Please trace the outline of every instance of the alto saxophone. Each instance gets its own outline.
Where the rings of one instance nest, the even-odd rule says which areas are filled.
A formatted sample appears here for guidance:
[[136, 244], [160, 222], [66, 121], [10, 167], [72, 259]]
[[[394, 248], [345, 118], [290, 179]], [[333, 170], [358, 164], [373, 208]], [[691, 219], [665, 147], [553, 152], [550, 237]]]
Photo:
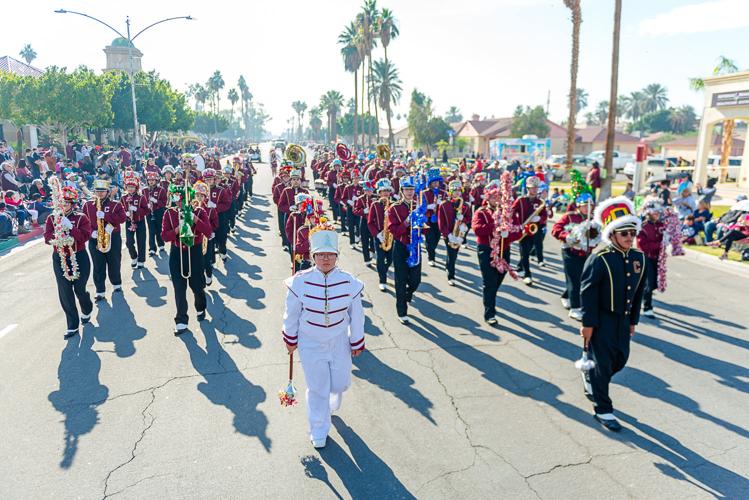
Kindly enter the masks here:
[[[106, 253], [110, 251], [111, 247], [111, 235], [105, 230], [105, 226], [103, 218], [97, 218], [97, 249], [102, 253]], [[102, 212], [102, 200], [96, 195], [96, 207], [98, 212]]]
[[[380, 244], [381, 249], [386, 252], [390, 251], [392, 247], [394, 239], [393, 235], [388, 229], [387, 220], [385, 220], [383, 226], [383, 240]], [[386, 218], [387, 211], [391, 205], [389, 198], [385, 205], [383, 212], [383, 217]]]
[[458, 249], [461, 247], [463, 239], [467, 233], [461, 230], [462, 220], [458, 220], [458, 214], [462, 214], [462, 209], [464, 201], [461, 197], [458, 208], [454, 211], [456, 211], [454, 226], [452, 231], [452, 235], [460, 241], [458, 242], [448, 242], [449, 246], [454, 249]]

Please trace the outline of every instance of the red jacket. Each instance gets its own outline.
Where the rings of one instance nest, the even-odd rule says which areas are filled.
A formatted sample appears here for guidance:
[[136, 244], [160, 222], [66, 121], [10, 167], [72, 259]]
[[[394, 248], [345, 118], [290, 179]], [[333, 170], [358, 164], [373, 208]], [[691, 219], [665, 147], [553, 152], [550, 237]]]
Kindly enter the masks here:
[[[552, 227], [551, 233], [553, 237], [557, 239], [566, 245], [566, 239], [570, 233], [567, 229], [567, 226], [571, 224], [579, 224], [585, 222], [588, 218], [576, 211], [568, 211], [560, 217], [560, 218]], [[587, 251], [577, 248], [568, 248], [569, 251], [577, 255], [586, 256], [594, 250], [594, 246]]]
[[410, 212], [409, 205], [403, 201], [392, 204], [386, 214], [388, 229], [393, 236], [394, 240], [398, 241], [404, 245], [409, 245], [411, 238], [411, 227], [408, 221], [408, 219]]
[[[541, 198], [531, 198], [527, 196], [523, 196], [514, 200], [512, 207], [513, 211], [513, 223], [517, 225], [522, 225], [533, 213], [540, 205], [546, 203]], [[546, 224], [549, 210], [548, 209], [542, 209], [538, 214], [540, 219], [536, 223], [539, 227]]]
[[[153, 190], [149, 187], [144, 188], [142, 192], [143, 195], [151, 206], [151, 211], [155, 211], [166, 207], [167, 201], [167, 190], [157, 184], [157, 185]], [[155, 203], [150, 200], [151, 196], [156, 199]]]
[[471, 203], [473, 207], [477, 208], [481, 206], [483, 202], [483, 193], [486, 186], [479, 185], [472, 188], [469, 192], [469, 196], [473, 197]]
[[[150, 211], [148, 207], [148, 199], [143, 195], [138, 193], [131, 195], [128, 193], [123, 195], [120, 201], [125, 212], [126, 217], [130, 214], [133, 222], [137, 223], [144, 219], [148, 215]], [[129, 211], [131, 206], [133, 206], [137, 209], [133, 212]]]
[[436, 191], [431, 189], [425, 190], [423, 196], [425, 196], [428, 205], [435, 204], [435, 209], [427, 209], [425, 214], [427, 221], [432, 222], [436, 222], [436, 211], [438, 205], [444, 200], [448, 198], [447, 192], [439, 188]]
[[[494, 235], [495, 222], [495, 213], [496, 209], [491, 209], [486, 202], [481, 207], [474, 212], [471, 224], [471, 228], [476, 236], [478, 245], [489, 246]], [[508, 249], [511, 243], [519, 239], [522, 233], [521, 231], [511, 231], [506, 238], [500, 238], [500, 243], [504, 239], [504, 248]]]
[[663, 233], [665, 229], [665, 224], [660, 221], [654, 223], [647, 221], [642, 224], [642, 228], [637, 237], [637, 246], [645, 255], [648, 259], [658, 259], [663, 237]]
[[[179, 241], [179, 217], [178, 208], [174, 207], [167, 210], [164, 215], [162, 227], [162, 239], [166, 242], [170, 242], [174, 245], [178, 245], [181, 248], [185, 248]], [[202, 245], [203, 238], [208, 238], [213, 231], [209, 219], [208, 213], [204, 207], [198, 207], [194, 212], [193, 232], [195, 233], [194, 245]]]
[[353, 210], [355, 215], [359, 217], [363, 217], [366, 219], [370, 210], [370, 206], [375, 196], [371, 193], [365, 192], [364, 191], [354, 204]]
[[280, 200], [281, 194], [287, 187], [287, 184], [280, 182], [274, 187], [272, 193], [272, 197], [274, 204], [278, 205]]
[[308, 190], [300, 187], [287, 187], [280, 193], [278, 204], [278, 208], [280, 212], [288, 214], [291, 210], [291, 206], [295, 204], [295, 198], [297, 194], [302, 193], [308, 193]]
[[367, 218], [367, 224], [371, 235], [375, 237], [384, 229], [386, 221], [385, 206], [379, 198], [370, 204], [369, 211]]
[[[71, 212], [67, 217], [73, 225], [72, 229], [69, 231], [69, 235], [73, 237], [75, 244], [75, 252], [85, 251], [85, 246], [92, 232], [92, 227], [89, 219], [83, 212]], [[50, 244], [54, 237], [54, 214], [46, 218], [44, 235], [45, 243]]]
[[[446, 200], [439, 205], [437, 213], [438, 217], [438, 225], [441, 234], [445, 237], [453, 231], [455, 223], [455, 219], [457, 214], [457, 207], [459, 202], [454, 202], [451, 200]], [[466, 203], [462, 203], [461, 212], [463, 218], [462, 222], [468, 226], [470, 220], [470, 205]]]
[[216, 205], [216, 209], [219, 214], [223, 213], [227, 211], [231, 208], [232, 198], [231, 191], [225, 188], [218, 186], [212, 186], [210, 189], [210, 201]]
[[310, 254], [309, 231], [310, 227], [303, 225], [297, 230], [296, 239], [296, 245], [294, 249], [295, 254], [301, 255], [302, 259], [306, 261], [310, 261]]
[[306, 214], [299, 211], [292, 211], [287, 218], [285, 225], [285, 232], [288, 239], [289, 243], [293, 245], [294, 243], [293, 237], [300, 227], [305, 224]]
[[600, 168], [592, 168], [588, 173], [587, 178], [587, 182], [591, 188], [595, 189], [599, 189], [601, 187], [600, 172]]
[[[120, 225], [125, 222], [127, 218], [125, 211], [122, 204], [107, 198], [102, 203], [102, 210], [104, 213], [104, 222], [113, 225], [113, 232], [120, 232]], [[93, 232], [97, 226], [97, 219], [96, 215], [97, 211], [97, 205], [95, 200], [89, 200], [83, 204], [82, 210], [88, 218], [91, 223]]]

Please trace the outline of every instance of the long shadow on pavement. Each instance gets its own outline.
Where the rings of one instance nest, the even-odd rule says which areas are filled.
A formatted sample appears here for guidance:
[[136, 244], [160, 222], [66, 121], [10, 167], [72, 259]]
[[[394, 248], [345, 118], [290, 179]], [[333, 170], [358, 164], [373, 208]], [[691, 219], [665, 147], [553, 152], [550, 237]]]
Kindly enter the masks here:
[[146, 304], [150, 307], [159, 307], [166, 304], [165, 297], [167, 293], [167, 288], [159, 284], [156, 278], [148, 269], [144, 269], [141, 273], [133, 276], [135, 285], [132, 289], [135, 294], [146, 300]]
[[82, 337], [75, 337], [70, 339], [62, 353], [58, 371], [59, 389], [50, 393], [48, 399], [55, 409], [63, 415], [65, 431], [63, 455], [60, 464], [61, 468], [68, 469], [72, 466], [78, 447], [80, 437], [91, 432], [99, 421], [97, 407], [107, 400], [109, 393], [107, 386], [100, 383], [99, 378], [101, 363], [99, 356], [92, 348], [94, 341], [92, 333], [94, 326], [84, 325]]
[[211, 317], [212, 324], [219, 325], [220, 330], [224, 335], [236, 337], [236, 340], [230, 343], [238, 343], [244, 347], [251, 349], [256, 349], [261, 346], [261, 342], [259, 338], [252, 334], [257, 331], [256, 326], [251, 322], [239, 316], [226, 306], [220, 294], [215, 291], [209, 290], [206, 297], [211, 299], [207, 301], [207, 310]]
[[101, 301], [97, 303], [98, 312], [96, 316], [98, 327], [92, 331], [96, 341], [106, 343], [113, 343], [115, 352], [118, 356], [123, 358], [132, 356], [135, 352], [135, 342], [146, 337], [146, 329], [139, 326], [130, 307], [122, 293], [113, 293], [111, 306], [107, 301]]

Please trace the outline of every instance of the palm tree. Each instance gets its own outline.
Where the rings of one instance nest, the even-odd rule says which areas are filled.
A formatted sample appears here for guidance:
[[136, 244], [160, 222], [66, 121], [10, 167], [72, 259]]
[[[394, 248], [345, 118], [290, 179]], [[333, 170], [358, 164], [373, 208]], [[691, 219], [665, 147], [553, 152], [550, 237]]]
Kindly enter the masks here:
[[217, 134], [217, 118], [220, 107], [220, 90], [224, 89], [225, 83], [220, 71], [216, 70], [208, 80], [207, 85], [208, 88], [213, 97], [215, 103], [214, 108], [214, 134]]
[[609, 101], [602, 101], [598, 103], [598, 104], [593, 113], [593, 115], [595, 118], [595, 123], [598, 125], [605, 125], [607, 122], [609, 114]]
[[27, 64], [32, 64], [31, 63], [37, 56], [37, 54], [30, 44], [25, 44], [21, 51], [19, 53], [20, 57], [24, 59]]
[[233, 121], [233, 112], [235, 104], [239, 101], [239, 95], [236, 89], [234, 88], [233, 88], [229, 90], [228, 94], [228, 98], [231, 104], [231, 117]]
[[[601, 184], [601, 190], [600, 195], [601, 199], [608, 199], [611, 195], [612, 182], [614, 178], [613, 159], [613, 153], [615, 142], [615, 131], [617, 111], [618, 83], [619, 59], [620, 32], [621, 20], [622, 0], [615, 0], [614, 26], [613, 33], [612, 60], [609, 104], [608, 113], [607, 136], [604, 161], [607, 174]], [[634, 186], [637, 191], [640, 186]]]
[[311, 139], [315, 141], [319, 141], [321, 133], [322, 122], [321, 117], [322, 111], [319, 106], [317, 106], [310, 109], [309, 114], [309, 124], [311, 132]]
[[[341, 47], [340, 51], [343, 57], [345, 70], [354, 74], [355, 91], [354, 94], [354, 148], [355, 150], [358, 142], [358, 69], [362, 62], [361, 54], [358, 47], [358, 31], [355, 23], [351, 22], [338, 37], [338, 42]], [[329, 125], [329, 139], [336, 137], [333, 133], [334, 123]], [[324, 106], [327, 110], [329, 107]]]
[[391, 119], [391, 105], [398, 103], [402, 92], [401, 81], [398, 74], [398, 70], [386, 60], [379, 60], [374, 63], [373, 85], [379, 100], [379, 105], [385, 110], [388, 126], [388, 142], [393, 149], [394, 141]]
[[302, 133], [302, 118], [303, 114], [307, 107], [306, 103], [302, 101], [292, 101], [292, 106], [297, 116], [298, 133], [297, 136], [298, 140], [300, 140]]
[[573, 28], [572, 39], [572, 49], [570, 71], [571, 76], [568, 108], [569, 106], [569, 115], [567, 123], [567, 141], [566, 162], [567, 168], [572, 168], [572, 163], [576, 133], [575, 129], [576, 115], [577, 81], [580, 39], [580, 26], [582, 22], [581, 7], [580, 0], [564, 0], [565, 6], [570, 9]]
[[644, 106], [644, 112], [652, 112], [667, 108], [666, 107], [668, 102], [667, 89], [660, 84], [654, 83], [645, 87], [642, 91], [645, 97]]
[[399, 36], [399, 30], [395, 19], [391, 10], [386, 8], [383, 8], [379, 15], [379, 24], [378, 29], [379, 37], [383, 46], [385, 62], [388, 62], [388, 58], [387, 49], [391, 41]]
[[252, 93], [249, 90], [249, 88], [243, 75], [240, 75], [237, 85], [239, 89], [243, 120], [245, 124], [245, 133], [250, 134], [250, 121], [251, 101], [253, 97]]
[[208, 89], [202, 85], [198, 84], [194, 84], [196, 85], [195, 97], [196, 103], [196, 108], [198, 108], [198, 104], [200, 104], [200, 110], [203, 110], [206, 102], [210, 99], [210, 93]]
[[[735, 120], [729, 119], [722, 122], [722, 139], [720, 164], [721, 168], [721, 182], [725, 181], [727, 174], [728, 160], [732, 147], [733, 133], [735, 126]], [[713, 75], [729, 74], [739, 71], [738, 67], [734, 61], [723, 56], [719, 56], [718, 62], [713, 70]], [[704, 79], [700, 78], [690, 78], [690, 85], [693, 90], [704, 90]]]
[[637, 121], [644, 113], [646, 97], [642, 91], [634, 91], [627, 97], [625, 102], [626, 108], [625, 115], [633, 121]]
[[[328, 119], [328, 123], [327, 127], [328, 131], [328, 142], [336, 140], [337, 134], [336, 128], [337, 122], [337, 116], [343, 104], [343, 97], [341, 93], [334, 90], [330, 90], [321, 97], [320, 107], [326, 111]], [[354, 106], [356, 106], [356, 102], [354, 100]]]
[[[371, 115], [371, 109], [370, 105], [374, 99], [375, 119], [377, 126], [376, 136], [379, 143], [379, 123], [378, 118], [377, 103], [372, 93], [372, 72], [373, 68], [372, 59], [372, 52], [376, 45], [376, 39], [379, 35], [378, 31], [379, 27], [379, 11], [376, 4], [376, 0], [364, 0], [362, 11], [357, 17], [361, 39], [361, 45], [364, 55], [365, 66], [367, 73], [367, 112]], [[372, 131], [368, 130], [371, 144]]]
[[577, 92], [575, 102], [576, 110], [575, 108], [576, 115], [581, 111], [588, 106], [588, 93], [585, 89], [581, 88], [577, 88], [576, 91]]
[[446, 114], [445, 119], [448, 123], [454, 123], [461, 122], [463, 118], [462, 114], [460, 112], [459, 108], [455, 106], [451, 106], [448, 110]]

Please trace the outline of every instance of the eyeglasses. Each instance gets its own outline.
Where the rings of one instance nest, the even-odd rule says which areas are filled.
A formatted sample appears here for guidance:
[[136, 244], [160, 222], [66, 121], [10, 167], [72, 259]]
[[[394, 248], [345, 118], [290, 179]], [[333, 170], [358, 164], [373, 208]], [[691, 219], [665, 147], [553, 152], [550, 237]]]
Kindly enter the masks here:
[[623, 231], [615, 231], [615, 234], [620, 235], [624, 237], [632, 237], [632, 238], [636, 237], [638, 231], [634, 230], [625, 230]]

